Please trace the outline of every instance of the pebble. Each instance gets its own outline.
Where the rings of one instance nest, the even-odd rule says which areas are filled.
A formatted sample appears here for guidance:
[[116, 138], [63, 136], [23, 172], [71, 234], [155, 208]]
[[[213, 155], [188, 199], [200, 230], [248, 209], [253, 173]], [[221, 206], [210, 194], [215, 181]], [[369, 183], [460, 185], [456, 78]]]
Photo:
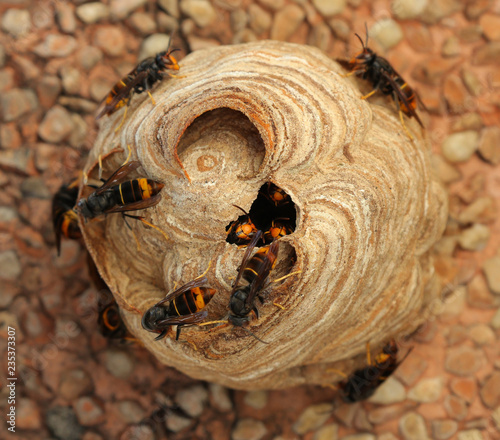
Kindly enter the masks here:
[[437, 401], [441, 396], [443, 388], [443, 377], [436, 377], [434, 378], [426, 378], [419, 381], [417, 385], [411, 389], [408, 393], [408, 399], [421, 403], [429, 403]]
[[427, 434], [425, 422], [422, 416], [414, 412], [409, 412], [401, 417], [399, 423], [399, 427], [402, 437], [406, 440], [425, 440], [429, 439]]
[[56, 407], [49, 408], [46, 414], [46, 424], [51, 433], [58, 439], [71, 440], [80, 440], [82, 437], [85, 429], [79, 424], [75, 413], [72, 408], [59, 406], [54, 406]]
[[500, 294], [500, 256], [494, 256], [484, 262], [482, 268], [485, 275], [488, 286], [492, 292], [496, 294]]
[[[157, 23], [159, 32], [165, 32], [170, 34], [171, 33], [179, 28], [179, 24], [176, 18], [170, 16], [160, 11], [156, 15]], [[193, 21], [189, 19], [185, 20]]]
[[15, 120], [21, 116], [35, 110], [38, 106], [38, 100], [32, 89], [18, 89], [16, 88], [0, 94], [0, 107], [2, 111], [3, 120], [7, 122]]
[[57, 105], [48, 110], [38, 129], [39, 136], [45, 141], [53, 143], [61, 142], [62, 141], [69, 137], [73, 129], [73, 125], [70, 114], [64, 107]]
[[461, 176], [462, 176], [459, 170], [447, 162], [442, 156], [438, 155], [433, 155], [431, 158], [433, 169], [435, 170], [435, 174], [440, 178], [443, 183], [448, 184], [460, 180]]
[[208, 398], [208, 393], [205, 387], [201, 385], [197, 385], [192, 387], [180, 390], [176, 393], [175, 400], [180, 407], [190, 416], [195, 418], [200, 416], [203, 412], [205, 404]]
[[500, 40], [500, 16], [495, 14], [490, 13], [482, 14], [479, 20], [479, 25], [481, 26], [483, 34], [488, 40], [492, 41], [496, 41]]
[[382, 434], [377, 437], [377, 440], [398, 440], [398, 438], [393, 434], [389, 432], [387, 432]]
[[470, 337], [477, 345], [481, 346], [488, 345], [492, 345], [496, 339], [494, 331], [486, 324], [476, 324], [469, 329], [469, 333]]
[[475, 152], [478, 146], [479, 136], [477, 132], [478, 131], [468, 130], [458, 133], [454, 133], [448, 136], [444, 141], [442, 146], [441, 146], [444, 157], [451, 162], [463, 162], [469, 159]]
[[496, 410], [492, 413], [492, 417], [498, 431], [500, 431], [500, 406], [495, 409]]
[[412, 76], [418, 81], [435, 86], [440, 86], [443, 79], [446, 76], [447, 72], [455, 66], [456, 61], [451, 59], [446, 59], [439, 57], [429, 57], [425, 63], [419, 63], [412, 72]]
[[178, 0], [158, 0], [158, 2], [159, 6], [171, 16], [177, 19], [181, 18], [180, 17], [180, 12], [179, 7]]
[[340, 439], [342, 440], [376, 440], [376, 439], [375, 435], [367, 433], [363, 433], [361, 434], [357, 434], [345, 436]]
[[351, 34], [351, 30], [348, 23], [344, 20], [340, 18], [332, 18], [327, 21], [334, 34], [337, 38], [343, 41], [348, 41]]
[[473, 2], [466, 4], [465, 9], [465, 16], [470, 20], [474, 20], [478, 18], [482, 14], [490, 8], [491, 4], [491, 0], [477, 0]]
[[465, 85], [471, 94], [476, 97], [482, 94], [483, 90], [483, 86], [480, 80], [476, 74], [472, 70], [466, 69], [462, 69], [462, 75], [463, 81]]
[[447, 350], [445, 362], [445, 369], [449, 372], [461, 376], [469, 376], [475, 373], [483, 365], [484, 355], [482, 350], [471, 348], [467, 346], [459, 346], [461, 347], [451, 348]]
[[115, 19], [121, 20], [127, 17], [134, 11], [147, 3], [147, 0], [111, 0], [110, 7], [112, 17]]
[[76, 55], [76, 58], [79, 64], [84, 70], [88, 71], [94, 67], [97, 63], [101, 61], [103, 57], [103, 53], [99, 48], [92, 46], [85, 46], [79, 50]]
[[463, 230], [459, 237], [458, 242], [461, 247], [466, 250], [475, 251], [479, 251], [485, 248], [489, 240], [490, 236], [490, 231], [488, 227], [484, 225], [476, 223], [471, 227], [467, 229]]
[[90, 2], [77, 7], [76, 10], [76, 14], [79, 19], [86, 24], [93, 24], [108, 19], [110, 12], [108, 6], [100, 2]]
[[491, 326], [496, 330], [499, 330], [500, 328], [500, 308], [499, 308], [493, 317], [490, 322]]
[[16, 170], [22, 173], [28, 174], [28, 164], [31, 159], [33, 153], [31, 149], [27, 148], [18, 148], [14, 150], [0, 150], [0, 165]]
[[74, 12], [74, 7], [66, 2], [57, 2], [56, 5], [56, 18], [59, 25], [61, 31], [67, 33], [73, 34], [76, 31], [77, 23]]
[[88, 431], [89, 432], [86, 432], [82, 438], [82, 440], [103, 440], [103, 437], [96, 433]]
[[154, 33], [156, 30], [156, 23], [150, 14], [143, 12], [137, 12], [132, 14], [129, 20], [130, 25], [138, 32], [144, 35], [148, 35]]
[[328, 403], [319, 404], [310, 406], [304, 410], [292, 427], [293, 431], [298, 435], [302, 435], [310, 431], [313, 431], [317, 429], [326, 422], [326, 420], [330, 417], [333, 410], [333, 405]]
[[447, 395], [444, 399], [444, 407], [447, 412], [449, 416], [458, 421], [464, 420], [467, 414], [467, 406], [464, 400], [456, 396], [451, 395]]
[[75, 95], [79, 93], [81, 84], [81, 76], [79, 70], [74, 67], [67, 65], [63, 65], [59, 71], [62, 81], [62, 85], [64, 90], [66, 94], [71, 95]]
[[151, 427], [145, 424], [141, 424], [139, 425], [134, 425], [128, 426], [118, 439], [120, 440], [156, 440], [156, 436]]
[[480, 395], [483, 402], [487, 407], [492, 409], [500, 405], [500, 371], [495, 371], [490, 375], [488, 376], [481, 387], [480, 391]]
[[386, 18], [376, 22], [375, 26], [372, 26], [369, 32], [370, 37], [377, 41], [385, 51], [397, 45], [403, 38], [403, 32], [401, 28], [398, 23], [391, 19]]
[[447, 440], [457, 432], [458, 428], [458, 423], [453, 420], [436, 420], [432, 422], [432, 428], [433, 438], [436, 440]]
[[166, 416], [165, 424], [168, 429], [173, 432], [178, 432], [188, 427], [193, 423], [193, 419], [186, 417], [184, 417], [174, 412], [169, 411]]
[[500, 64], [500, 42], [491, 42], [480, 46], [473, 52], [472, 59], [472, 64], [477, 65], [483, 65]]
[[451, 74], [446, 77], [444, 82], [443, 89], [443, 94], [451, 112], [459, 114], [467, 111], [467, 106], [469, 95], [460, 77], [455, 74]]
[[0, 124], [0, 147], [7, 149], [12, 149], [20, 147], [22, 143], [22, 138], [14, 123], [8, 124]]
[[73, 37], [68, 35], [50, 34], [45, 38], [44, 43], [41, 43], [34, 48], [34, 53], [43, 58], [58, 57], [66, 57], [73, 53], [78, 46], [76, 39]]
[[[13, 220], [17, 220], [18, 218], [17, 210], [15, 208], [6, 206], [0, 206], [0, 221], [1, 223], [5, 223], [9, 222]], [[2, 301], [3, 299], [4, 298], [0, 297], [0, 307], [6, 307], [6, 304]], [[6, 292], [1, 292], [4, 293]]]
[[71, 117], [73, 125], [73, 130], [68, 140], [69, 145], [74, 148], [80, 148], [84, 146], [86, 138], [88, 134], [88, 126], [86, 122], [80, 115], [76, 113], [72, 113]]
[[[98, 105], [94, 102], [83, 98], [62, 96], [58, 99], [57, 103], [73, 111], [84, 113], [93, 114], [96, 110]], [[73, 133], [70, 137], [70, 141], [73, 137]], [[71, 116], [72, 118], [76, 115], [72, 114]], [[102, 93], [101, 98], [105, 95]]]
[[231, 440], [259, 440], [266, 435], [267, 429], [264, 424], [260, 421], [248, 418], [244, 418], [246, 419], [239, 420], [236, 425], [231, 434]]
[[474, 113], [469, 113], [461, 116], [454, 122], [451, 128], [452, 132], [471, 130], [479, 130], [483, 127], [483, 122], [481, 117], [478, 113], [472, 112]]
[[105, 357], [105, 365], [107, 370], [114, 376], [121, 379], [127, 379], [132, 373], [134, 369], [134, 364], [133, 359], [129, 353], [119, 349], [111, 348], [106, 350]]
[[38, 430], [42, 428], [42, 422], [40, 412], [37, 402], [31, 399], [25, 398], [21, 398], [17, 401], [16, 414], [16, 428], [22, 429], [33, 430]]
[[457, 218], [457, 220], [460, 224], [465, 225], [478, 222], [486, 222], [490, 220], [494, 220], [495, 216], [494, 200], [490, 197], [480, 197], [469, 205], [461, 212]]
[[210, 397], [212, 406], [216, 407], [219, 410], [225, 412], [229, 411], [233, 409], [233, 404], [229, 392], [227, 388], [215, 383], [210, 383], [209, 385]]
[[480, 26], [475, 24], [470, 25], [458, 30], [458, 36], [460, 40], [464, 43], [469, 43], [469, 44], [477, 42], [482, 38], [482, 30]]
[[113, 57], [123, 55], [125, 52], [125, 36], [122, 30], [115, 26], [102, 26], [97, 29], [94, 38], [94, 44], [102, 50], [106, 54]]
[[396, 377], [400, 379], [403, 383], [409, 386], [416, 382], [416, 381], [424, 372], [427, 368], [428, 364], [426, 360], [415, 354], [412, 354], [399, 366], [395, 373]]
[[455, 35], [448, 37], [444, 42], [441, 50], [441, 54], [445, 57], [454, 57], [460, 55], [461, 51], [461, 47], [460, 40]]
[[210, 2], [206, 0], [181, 0], [180, 5], [180, 10], [189, 17], [192, 18], [197, 25], [202, 28], [214, 23], [217, 18], [217, 14], [214, 8]]
[[75, 402], [74, 407], [76, 415], [80, 424], [84, 426], [90, 426], [98, 424], [104, 421], [105, 417], [105, 414], [102, 407], [97, 403], [93, 397], [85, 396], [81, 397]]
[[412, 1], [414, 0], [393, 0], [391, 6], [392, 11], [395, 17], [402, 19], [412, 19], [417, 17], [424, 11], [428, 4], [428, 0]]
[[457, 0], [435, 0], [429, 3], [419, 18], [424, 22], [430, 24], [434, 24], [438, 22], [442, 19], [460, 10], [462, 6], [461, 1]]
[[44, 179], [40, 177], [33, 176], [28, 178], [24, 179], [20, 186], [21, 192], [24, 198], [52, 199], [52, 195], [51, 193], [45, 184]]
[[249, 22], [250, 26], [255, 33], [259, 35], [271, 28], [272, 20], [272, 15], [258, 5], [253, 3], [249, 5], [248, 10]]
[[165, 34], [153, 34], [145, 39], [142, 43], [141, 48], [139, 54], [139, 61], [141, 61], [148, 57], [153, 56], [162, 51], [166, 50], [169, 44], [170, 39], [169, 35]]
[[484, 440], [484, 438], [480, 430], [475, 429], [471, 429], [473, 430], [462, 431], [458, 433], [458, 440]]
[[477, 384], [475, 378], [457, 378], [452, 380], [451, 384], [451, 388], [452, 392], [469, 404], [474, 400], [477, 395]]
[[491, 127], [487, 127], [483, 129], [479, 143], [478, 150], [480, 156], [485, 160], [490, 163], [497, 166], [500, 162], [500, 128], [495, 126]]
[[284, 7], [285, 3], [285, 0], [258, 0], [258, 2], [267, 8], [276, 11], [280, 10]]
[[404, 29], [405, 31], [406, 39], [412, 48], [418, 52], [432, 52], [435, 45], [433, 40], [432, 35], [428, 27], [420, 23], [410, 25], [406, 25]]
[[[231, 11], [230, 20], [231, 28], [234, 34], [243, 30], [246, 26], [249, 20], [249, 18], [246, 12], [242, 9], [238, 9], [232, 12]], [[249, 5], [254, 6], [252, 5], [258, 6], [254, 4]]]
[[316, 431], [312, 439], [313, 440], [338, 440], [338, 425], [336, 424], [329, 424], [322, 427]]
[[295, 4], [287, 4], [284, 8], [278, 11], [275, 15], [273, 24], [271, 30], [270, 39], [276, 40], [285, 41], [296, 31], [305, 18], [305, 12], [301, 7]]
[[62, 91], [62, 86], [61, 81], [58, 77], [54, 76], [43, 76], [37, 85], [37, 90], [39, 102], [42, 107], [48, 109], [54, 105], [58, 97]]
[[122, 416], [124, 421], [128, 423], [138, 423], [147, 415], [143, 409], [137, 402], [130, 400], [125, 400], [117, 403], [117, 407], [120, 412]]
[[2, 16], [1, 25], [2, 30], [6, 32], [16, 38], [18, 38], [26, 35], [30, 32], [31, 28], [31, 23], [30, 14], [28, 10], [24, 9], [16, 9], [12, 8], [5, 11]]
[[0, 279], [9, 280], [13, 281], [17, 279], [21, 273], [22, 269], [21, 264], [17, 255], [15, 251], [11, 250], [0, 252], [0, 266], [2, 269], [0, 273]]
[[256, 409], [263, 409], [267, 405], [268, 399], [268, 392], [264, 390], [257, 390], [251, 391], [246, 393], [244, 399], [244, 403], [249, 406]]
[[59, 395], [65, 399], [71, 401], [79, 397], [92, 392], [93, 388], [93, 382], [89, 374], [84, 370], [80, 368], [76, 368], [74, 369], [66, 370], [62, 373], [59, 384]]
[[382, 385], [378, 387], [374, 394], [369, 398], [369, 402], [378, 404], [382, 404], [387, 405], [400, 402], [406, 400], [406, 391], [403, 385], [398, 380], [393, 377], [389, 377]]
[[346, 0], [312, 0], [312, 2], [315, 7], [324, 17], [328, 17], [339, 14], [345, 9], [346, 5]]

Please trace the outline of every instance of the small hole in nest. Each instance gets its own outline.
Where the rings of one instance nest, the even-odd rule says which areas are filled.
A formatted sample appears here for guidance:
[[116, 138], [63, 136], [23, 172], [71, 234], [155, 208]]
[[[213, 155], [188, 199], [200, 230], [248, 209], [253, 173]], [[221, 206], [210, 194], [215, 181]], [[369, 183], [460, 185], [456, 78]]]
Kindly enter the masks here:
[[[274, 240], [294, 232], [296, 225], [296, 212], [295, 205], [289, 195], [282, 189], [271, 182], [267, 182], [260, 188], [256, 199], [251, 206], [249, 213], [247, 213], [241, 208], [243, 214], [226, 226], [227, 237], [226, 241], [232, 244], [236, 244], [240, 246], [249, 244], [253, 236], [258, 230], [262, 230], [265, 244], [269, 244]], [[262, 241], [256, 245], [262, 245]]]

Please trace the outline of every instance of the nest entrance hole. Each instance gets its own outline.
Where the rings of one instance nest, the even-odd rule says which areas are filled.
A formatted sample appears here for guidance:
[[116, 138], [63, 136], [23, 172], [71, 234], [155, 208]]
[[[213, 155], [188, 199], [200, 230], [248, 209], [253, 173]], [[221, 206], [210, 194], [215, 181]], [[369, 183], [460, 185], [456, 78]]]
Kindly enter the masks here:
[[[271, 182], [266, 182], [259, 190], [256, 198], [252, 204], [249, 212], [247, 213], [241, 208], [242, 214], [235, 220], [230, 223], [226, 227], [227, 236], [226, 241], [231, 244], [246, 245], [250, 242], [253, 235], [257, 230], [263, 231], [263, 236], [265, 244], [269, 244], [274, 240], [294, 232], [296, 227], [296, 208], [290, 196], [281, 188]], [[263, 245], [260, 241], [257, 246]]]

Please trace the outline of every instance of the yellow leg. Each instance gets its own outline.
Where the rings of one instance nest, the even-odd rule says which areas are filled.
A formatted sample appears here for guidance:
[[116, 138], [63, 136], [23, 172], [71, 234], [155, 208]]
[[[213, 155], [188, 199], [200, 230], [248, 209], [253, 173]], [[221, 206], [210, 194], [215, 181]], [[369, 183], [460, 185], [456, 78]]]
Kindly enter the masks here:
[[413, 137], [412, 136], [408, 130], [404, 122], [403, 113], [401, 109], [400, 108], [399, 112], [401, 123], [406, 133], [409, 138], [409, 139], [413, 141]]
[[275, 302], [274, 300], [273, 305], [283, 310], [287, 310], [286, 309], [283, 305], [279, 304], [276, 300]]
[[102, 157], [100, 153], [98, 157], [99, 166], [99, 170], [98, 177], [100, 181], [102, 177]]
[[355, 70], [352, 71], [346, 74], [340, 74], [341, 77], [346, 78], [356, 74], [357, 71]]
[[367, 359], [367, 365], [371, 366], [372, 365], [371, 361], [370, 344], [369, 342], [366, 343]]
[[147, 221], [143, 218], [140, 218], [141, 221], [145, 224], [155, 229], [161, 233], [167, 241], [169, 240], [169, 236], [160, 228]]
[[281, 281], [291, 276], [298, 274], [302, 272], [301, 270], [298, 270], [282, 277], [272, 281], [273, 283]]
[[187, 76], [183, 75], [177, 75], [169, 73], [168, 74], [170, 77], [179, 79], [180, 78], [184, 78]]
[[198, 279], [201, 278], [207, 274], [211, 266], [211, 262], [210, 260], [207, 268], [204, 273], [203, 273], [199, 276], [196, 278], [194, 279]]
[[328, 373], [333, 372], [347, 379], [348, 377], [345, 373], [340, 370], [334, 369], [327, 369], [326, 372]]
[[195, 324], [198, 326], [204, 326], [213, 324], [217, 324], [221, 323], [228, 324], [228, 321], [220, 320], [214, 320], [216, 321], [211, 321], [202, 323], [200, 324]]
[[84, 171], [82, 171], [83, 179], [83, 184], [86, 185], [88, 181], [88, 174]]
[[323, 384], [325, 385], [321, 385], [324, 387], [333, 389], [334, 391], [338, 391], [339, 388], [336, 386], [332, 384]]
[[115, 129], [115, 133], [119, 131], [123, 124], [125, 120], [127, 114], [128, 108], [128, 104], [125, 108], [124, 114], [122, 120], [117, 128]]
[[132, 230], [134, 229], [130, 229], [134, 238], [136, 242], [137, 247], [137, 251], [140, 252], [141, 250], [140, 243], [134, 231]]
[[156, 104], [156, 103], [152, 95], [149, 90], [147, 92], [152, 102], [153, 106], [157, 105]]
[[369, 93], [366, 95], [362, 96], [361, 100], [362, 99], [364, 99], [364, 100], [369, 98], [370, 97], [375, 93], [376, 93], [377, 89], [372, 90], [370, 93]]
[[121, 166], [123, 166], [129, 162], [131, 155], [131, 148], [129, 144], [127, 144], [128, 152], [128, 154], [126, 159]]

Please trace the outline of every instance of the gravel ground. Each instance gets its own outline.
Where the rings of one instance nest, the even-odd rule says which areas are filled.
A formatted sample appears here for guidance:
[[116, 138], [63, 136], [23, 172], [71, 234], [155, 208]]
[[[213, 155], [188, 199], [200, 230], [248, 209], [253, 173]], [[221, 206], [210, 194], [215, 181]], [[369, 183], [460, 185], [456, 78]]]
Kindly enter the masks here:
[[[131, 439], [335, 440], [500, 439], [500, 221], [496, 211], [500, 193], [500, 2], [492, 0], [420, 0], [294, 0], [112, 0], [100, 2], [53, 0], [3, 0], [0, 5], [0, 272], [1, 286], [0, 305], [1, 371], [7, 373], [7, 326], [16, 328], [16, 434], [9, 433], [5, 422], [0, 425], [1, 439], [60, 439], [67, 440]], [[268, 38], [315, 45], [334, 57], [344, 57], [360, 50], [354, 32], [363, 35], [365, 21], [371, 34], [370, 46], [388, 59], [418, 92], [429, 112], [420, 111], [435, 153], [434, 166], [450, 190], [450, 216], [445, 236], [437, 247], [438, 271], [449, 283], [439, 317], [429, 322], [415, 338], [414, 350], [393, 377], [367, 402], [347, 406], [334, 404], [335, 390], [311, 387], [269, 392], [241, 392], [194, 380], [161, 365], [141, 347], [112, 345], [96, 331], [96, 314], [84, 306], [95, 293], [87, 275], [85, 252], [77, 242], [63, 241], [62, 258], [57, 257], [51, 221], [51, 195], [81, 167], [96, 135], [95, 109], [112, 85], [144, 56], [164, 49], [169, 33], [180, 26], [186, 45], [192, 49]], [[9, 390], [1, 378], [0, 405], [3, 414], [9, 414]]]

